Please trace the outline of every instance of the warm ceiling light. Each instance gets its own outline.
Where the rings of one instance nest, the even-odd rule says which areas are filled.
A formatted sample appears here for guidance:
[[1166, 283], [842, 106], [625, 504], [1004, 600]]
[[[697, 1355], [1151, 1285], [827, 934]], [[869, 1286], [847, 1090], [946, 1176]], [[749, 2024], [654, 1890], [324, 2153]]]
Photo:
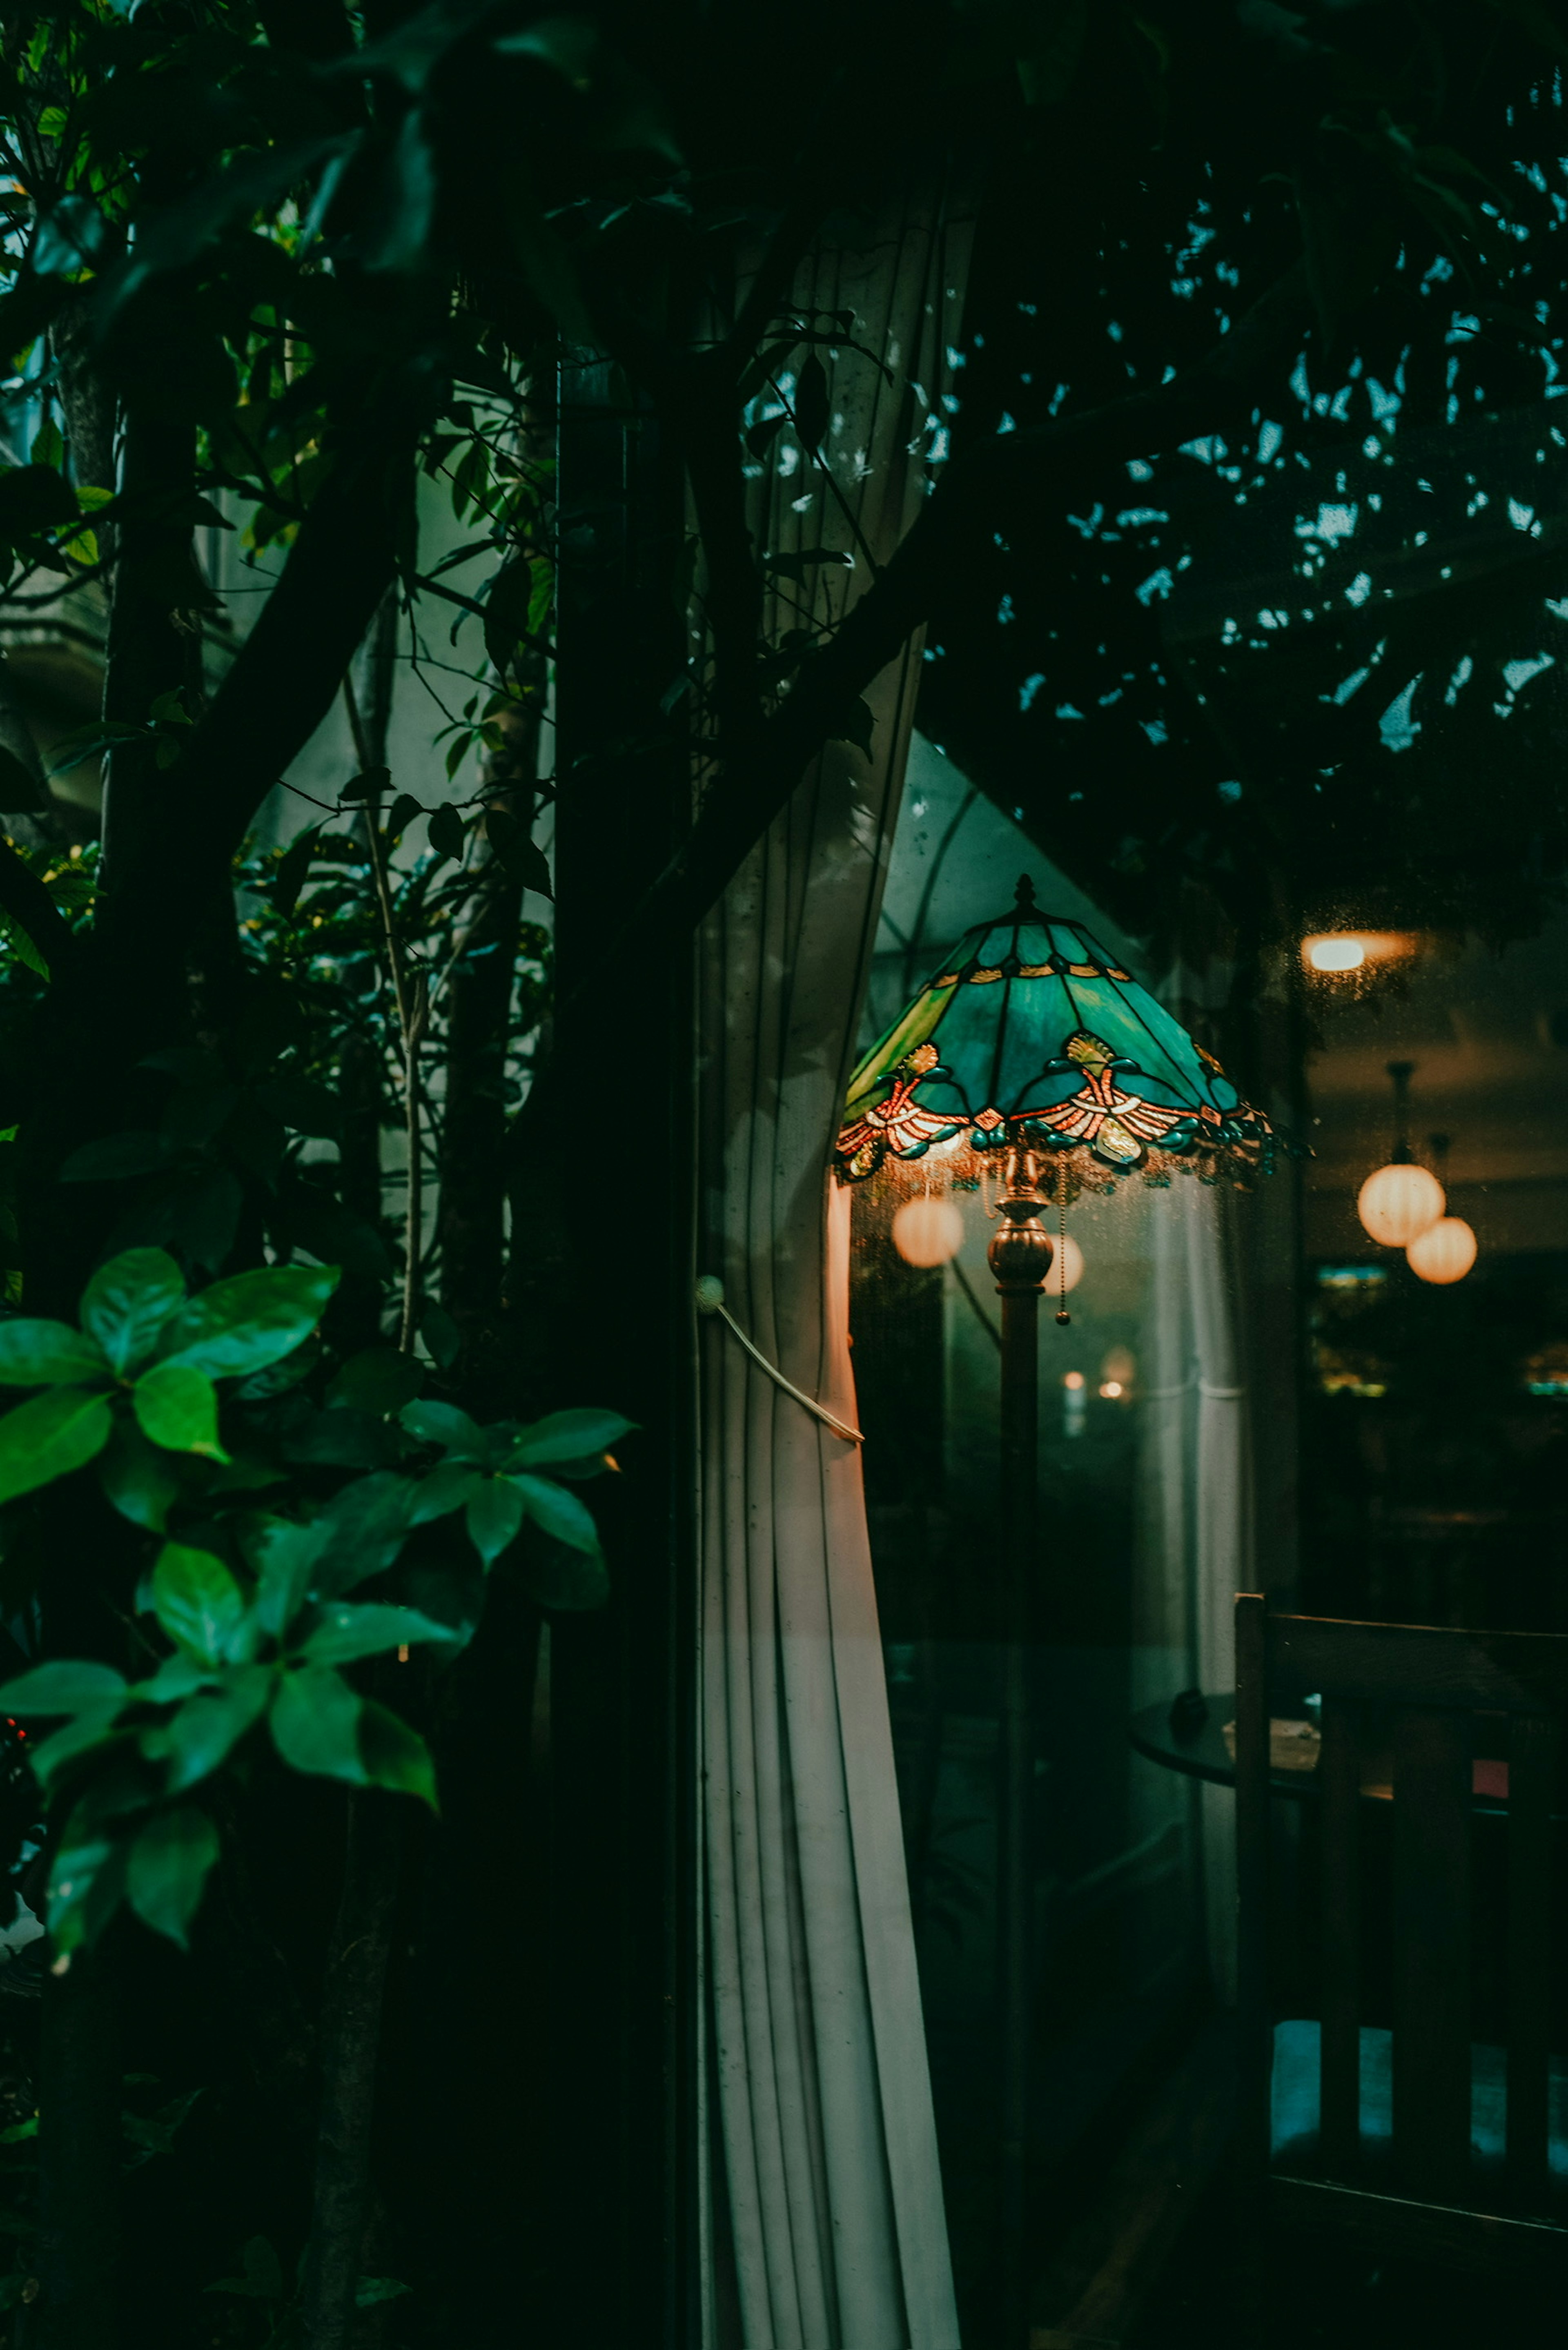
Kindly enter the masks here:
[[898, 1210], [892, 1222], [892, 1235], [896, 1248], [906, 1262], [919, 1268], [932, 1268], [947, 1263], [958, 1253], [964, 1239], [964, 1222], [961, 1212], [950, 1199], [923, 1196], [906, 1201]]
[[1402, 1061], [1386, 1065], [1394, 1087], [1396, 1106], [1396, 1137], [1390, 1161], [1374, 1171], [1362, 1184], [1357, 1199], [1357, 1212], [1364, 1228], [1374, 1240], [1386, 1246], [1407, 1247], [1444, 1214], [1447, 1201], [1443, 1187], [1435, 1175], [1414, 1161], [1407, 1136], [1408, 1084], [1415, 1064]]
[[1462, 1280], [1475, 1263], [1479, 1245], [1472, 1229], [1465, 1220], [1444, 1215], [1432, 1224], [1407, 1247], [1407, 1262], [1420, 1279], [1432, 1284], [1446, 1285]]
[[1359, 937], [1352, 935], [1326, 935], [1303, 941], [1306, 957], [1312, 968], [1321, 972], [1344, 972], [1362, 968], [1366, 959], [1365, 944]]
[[1306, 934], [1300, 942], [1303, 961], [1311, 972], [1333, 977], [1365, 972], [1370, 976], [1377, 965], [1408, 960], [1418, 951], [1419, 936], [1407, 932], [1361, 931]]
[[1429, 1170], [1413, 1163], [1390, 1163], [1375, 1171], [1362, 1185], [1357, 1198], [1357, 1213], [1366, 1232], [1381, 1245], [1395, 1247], [1407, 1246], [1442, 1217], [1447, 1202], [1442, 1186]]
[[1081, 1390], [1085, 1384], [1084, 1375], [1078, 1371], [1070, 1371], [1064, 1376], [1064, 1386], [1070, 1391], [1075, 1392]]

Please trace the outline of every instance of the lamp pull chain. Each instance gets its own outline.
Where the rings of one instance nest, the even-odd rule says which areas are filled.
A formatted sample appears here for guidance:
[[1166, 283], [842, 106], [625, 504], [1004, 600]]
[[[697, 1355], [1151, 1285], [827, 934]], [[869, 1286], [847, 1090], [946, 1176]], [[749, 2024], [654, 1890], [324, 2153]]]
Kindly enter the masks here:
[[695, 1301], [700, 1314], [715, 1315], [725, 1323], [748, 1353], [775, 1384], [843, 1440], [860, 1445], [866, 1441], [862, 1433], [831, 1413], [826, 1407], [795, 1387], [761, 1351], [724, 1305], [722, 1283], [714, 1275], [701, 1276], [695, 1285]]
[[1054, 1317], [1058, 1326], [1070, 1325], [1072, 1315], [1065, 1308], [1066, 1281], [1065, 1250], [1066, 1215], [1065, 1180], [1064, 1176], [1058, 1191], [1059, 1219], [1058, 1276], [1058, 1310]]

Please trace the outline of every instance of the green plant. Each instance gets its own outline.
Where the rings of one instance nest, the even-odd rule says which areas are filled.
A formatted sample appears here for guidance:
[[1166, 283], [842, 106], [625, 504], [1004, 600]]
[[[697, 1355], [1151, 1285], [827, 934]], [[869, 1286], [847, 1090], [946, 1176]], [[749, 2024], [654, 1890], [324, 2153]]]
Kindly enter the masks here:
[[404, 1359], [377, 1348], [346, 1365], [334, 1385], [364, 1405], [406, 1465], [375, 1469], [317, 1498], [293, 1489], [280, 1506], [257, 1507], [254, 1492], [289, 1482], [281, 1466], [224, 1443], [223, 1389], [234, 1382], [234, 1414], [269, 1404], [284, 1365], [310, 1340], [337, 1279], [336, 1268], [266, 1267], [222, 1280], [191, 1296], [172, 1258], [148, 1248], [119, 1254], [96, 1272], [82, 1296], [79, 1326], [27, 1318], [0, 1324], [0, 1380], [41, 1390], [0, 1419], [0, 1499], [10, 1501], [90, 1467], [114, 1506], [145, 1535], [168, 1536], [171, 1520], [194, 1523], [156, 1544], [135, 1592], [138, 1617], [151, 1617], [164, 1647], [137, 1629], [147, 1667], [135, 1679], [103, 1659], [50, 1659], [0, 1689], [0, 1707], [25, 1720], [66, 1718], [30, 1755], [55, 1830], [47, 1918], [58, 1967], [95, 1940], [121, 1905], [183, 1948], [221, 1840], [210, 1797], [219, 1773], [247, 1766], [263, 1736], [288, 1769], [438, 1800], [427, 1742], [395, 1710], [355, 1684], [349, 1671], [421, 1647], [451, 1654], [468, 1639], [472, 1619], [442, 1620], [397, 1597], [389, 1581], [415, 1530], [461, 1517], [483, 1573], [533, 1524], [549, 1542], [527, 1569], [542, 1599], [555, 1607], [597, 1605], [607, 1587], [596, 1524], [576, 1485], [600, 1473], [628, 1422], [607, 1410], [566, 1410], [529, 1426], [504, 1420], [483, 1428], [453, 1404], [407, 1397]]

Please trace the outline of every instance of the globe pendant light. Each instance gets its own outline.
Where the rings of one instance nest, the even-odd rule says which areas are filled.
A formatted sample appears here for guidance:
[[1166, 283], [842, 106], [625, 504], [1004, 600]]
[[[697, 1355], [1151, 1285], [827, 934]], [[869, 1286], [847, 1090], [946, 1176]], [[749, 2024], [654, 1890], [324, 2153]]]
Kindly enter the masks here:
[[956, 1255], [962, 1243], [964, 1233], [962, 1215], [951, 1200], [927, 1195], [904, 1201], [893, 1217], [892, 1236], [899, 1255], [908, 1263], [921, 1269], [942, 1265]]
[[1417, 1164], [1406, 1136], [1408, 1084], [1415, 1064], [1402, 1061], [1386, 1065], [1396, 1096], [1396, 1138], [1390, 1161], [1369, 1176], [1362, 1185], [1357, 1199], [1357, 1215], [1369, 1236], [1384, 1246], [1406, 1247], [1444, 1215], [1446, 1201], [1442, 1186], [1428, 1170]]
[[[1464, 1278], [1475, 1263], [1479, 1246], [1473, 1230], [1464, 1219], [1444, 1214], [1407, 1247], [1407, 1262], [1420, 1279], [1434, 1285], [1449, 1285]], [[1429, 1138], [1429, 1148], [1446, 1185], [1449, 1137], [1436, 1134]]]
[[1468, 1222], [1457, 1217], [1442, 1216], [1407, 1247], [1407, 1262], [1422, 1281], [1438, 1285], [1447, 1285], [1463, 1279], [1474, 1263], [1479, 1251], [1476, 1237]]

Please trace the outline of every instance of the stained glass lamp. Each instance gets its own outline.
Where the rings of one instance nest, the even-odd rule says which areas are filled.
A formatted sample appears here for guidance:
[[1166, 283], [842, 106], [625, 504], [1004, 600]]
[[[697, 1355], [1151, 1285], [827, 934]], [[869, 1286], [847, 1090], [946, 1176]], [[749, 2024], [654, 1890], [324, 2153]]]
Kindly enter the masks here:
[[854, 1183], [881, 1174], [907, 1186], [973, 1186], [992, 1170], [1002, 1177], [989, 1260], [1002, 1302], [1001, 1459], [1003, 1610], [999, 1790], [998, 2006], [1001, 2023], [999, 2262], [1005, 2340], [1025, 2339], [1025, 2164], [1030, 2040], [1028, 1806], [1033, 1778], [1026, 1675], [1032, 1570], [1037, 1545], [1038, 1302], [1057, 1253], [1040, 1214], [1054, 1205], [1064, 1268], [1066, 1205], [1083, 1191], [1107, 1191], [1129, 1175], [1165, 1187], [1176, 1171], [1244, 1184], [1271, 1166], [1275, 1141], [1266, 1117], [1243, 1100], [1220, 1066], [1076, 919], [1042, 912], [1026, 875], [1009, 911], [971, 929], [853, 1073], [836, 1156], [842, 1179]]
[[1220, 1066], [1078, 920], [1041, 912], [1026, 875], [1009, 912], [971, 930], [853, 1074], [837, 1148], [839, 1168], [851, 1181], [873, 1175], [888, 1160], [909, 1163], [939, 1151], [951, 1180], [971, 1180], [998, 1155], [1024, 1150], [1038, 1157], [1042, 1184], [1052, 1198], [1111, 1188], [1117, 1175], [1136, 1170], [1158, 1181], [1179, 1166], [1211, 1179], [1227, 1172], [1243, 1178], [1270, 1165], [1274, 1141], [1267, 1118], [1242, 1100]]

